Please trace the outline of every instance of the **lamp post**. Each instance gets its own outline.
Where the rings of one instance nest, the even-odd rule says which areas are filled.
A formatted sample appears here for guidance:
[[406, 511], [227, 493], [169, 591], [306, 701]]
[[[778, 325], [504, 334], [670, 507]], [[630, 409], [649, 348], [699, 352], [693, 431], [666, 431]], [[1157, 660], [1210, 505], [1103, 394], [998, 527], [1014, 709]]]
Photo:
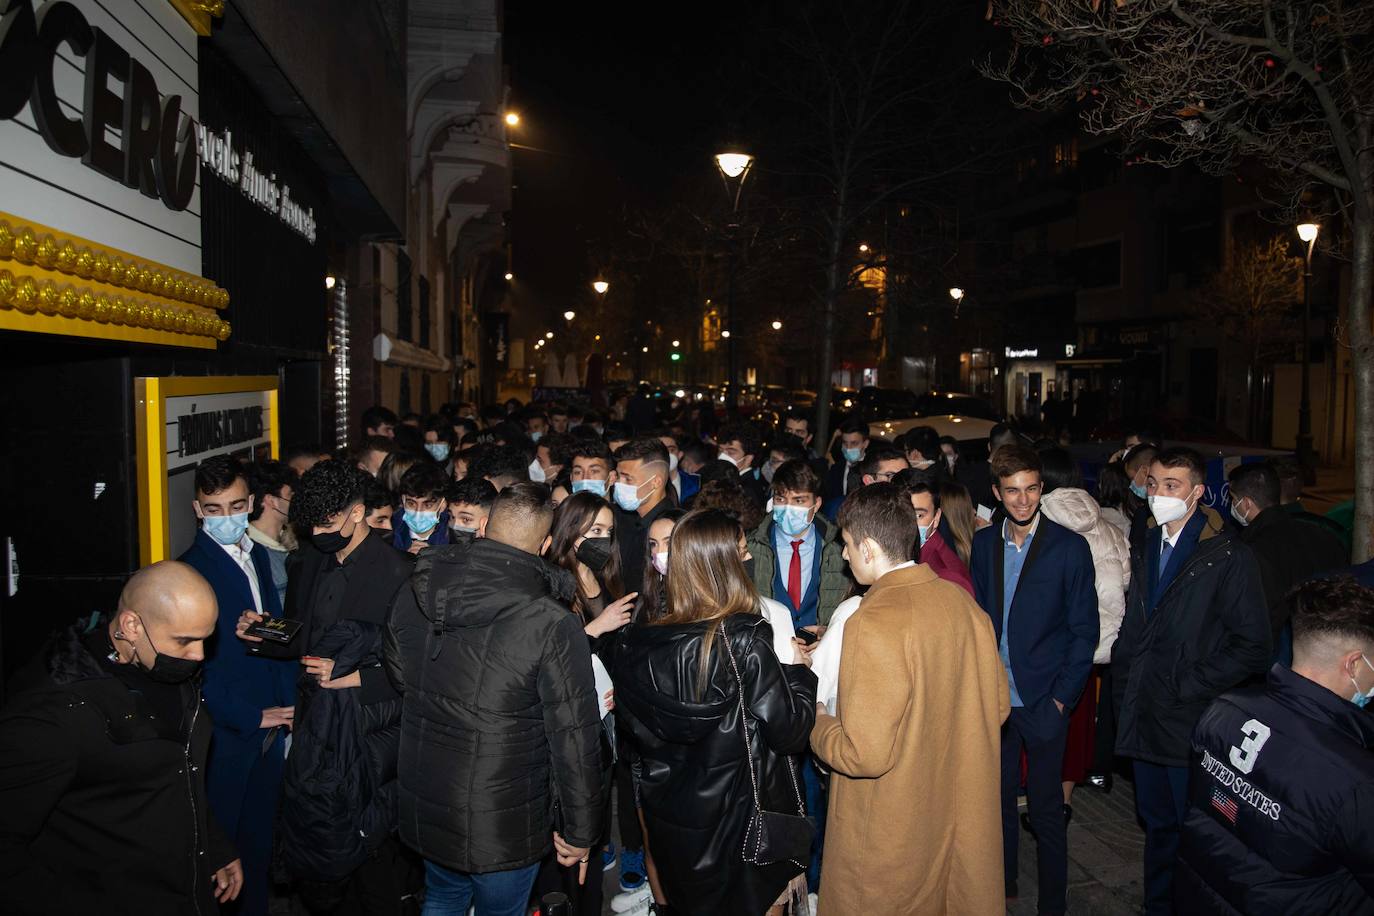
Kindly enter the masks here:
[[715, 156], [715, 161], [724, 183], [727, 196], [731, 203], [731, 221], [729, 225], [726, 312], [726, 330], [721, 335], [727, 339], [727, 373], [726, 404], [728, 414], [732, 417], [737, 413], [738, 405], [737, 380], [738, 376], [737, 351], [734, 318], [734, 289], [739, 205], [743, 186], [754, 161], [751, 155], [739, 152], [723, 152]]
[[1310, 327], [1312, 260], [1315, 243], [1320, 231], [1320, 225], [1315, 223], [1305, 223], [1297, 226], [1298, 237], [1306, 244], [1304, 277], [1303, 286], [1303, 315], [1301, 333], [1301, 381], [1297, 439], [1296, 443], [1298, 460], [1302, 470], [1304, 484], [1309, 485], [1316, 483], [1310, 404]]
[[949, 295], [954, 302], [954, 316], [957, 320], [960, 305], [965, 297], [965, 290], [958, 287], [953, 287], [948, 290]]

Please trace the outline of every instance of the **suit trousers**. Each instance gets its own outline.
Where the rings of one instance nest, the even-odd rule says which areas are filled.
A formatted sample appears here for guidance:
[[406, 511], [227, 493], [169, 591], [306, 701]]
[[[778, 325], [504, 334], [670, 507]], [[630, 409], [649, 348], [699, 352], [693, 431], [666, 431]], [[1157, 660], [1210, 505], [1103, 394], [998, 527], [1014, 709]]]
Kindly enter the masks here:
[[1138, 813], [1145, 826], [1144, 875], [1144, 900], [1146, 914], [1168, 914], [1172, 912], [1172, 883], [1182, 827], [1188, 804], [1188, 768], [1162, 765], [1135, 760], [1133, 765]]
[[1038, 841], [1037, 868], [1039, 913], [1063, 913], [1066, 909], [1067, 879], [1067, 827], [1064, 816], [1061, 777], [1070, 709], [1060, 713], [1051, 697], [1047, 696], [1031, 707], [1013, 707], [1002, 729], [1001, 758], [1001, 792], [1005, 881], [1009, 891], [1016, 885], [1018, 871], [1019, 822], [1017, 808], [1021, 750], [1025, 750], [1027, 762], [1026, 789], [1029, 817]]

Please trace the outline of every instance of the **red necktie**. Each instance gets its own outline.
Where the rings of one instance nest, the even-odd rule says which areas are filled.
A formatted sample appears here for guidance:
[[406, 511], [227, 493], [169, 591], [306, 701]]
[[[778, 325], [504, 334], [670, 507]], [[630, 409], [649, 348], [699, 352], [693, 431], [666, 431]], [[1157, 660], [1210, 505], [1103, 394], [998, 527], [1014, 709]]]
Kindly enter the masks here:
[[791, 540], [792, 554], [789, 569], [787, 588], [794, 611], [800, 611], [802, 602], [801, 587], [801, 567], [800, 546], [805, 542], [802, 540]]

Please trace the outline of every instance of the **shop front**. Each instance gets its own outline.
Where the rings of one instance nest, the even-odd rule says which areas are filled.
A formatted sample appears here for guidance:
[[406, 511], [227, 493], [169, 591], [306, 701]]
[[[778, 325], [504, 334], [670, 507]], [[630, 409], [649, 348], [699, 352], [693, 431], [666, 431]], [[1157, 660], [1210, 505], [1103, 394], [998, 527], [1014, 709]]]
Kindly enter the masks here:
[[1030, 422], [1038, 421], [1046, 403], [1062, 399], [1065, 388], [1056, 365], [1057, 359], [1073, 349], [1073, 345], [1060, 342], [1023, 341], [1004, 347], [1001, 373], [1003, 380], [1006, 412], [1009, 417]]
[[5, 671], [30, 653], [42, 634], [71, 619], [110, 609], [126, 576], [142, 564], [177, 555], [194, 534], [192, 473], [200, 459], [219, 453], [275, 457], [283, 435], [296, 442], [322, 439], [322, 369], [330, 327], [326, 286], [333, 220], [326, 175], [243, 74], [243, 55], [207, 37], [219, 26], [194, 4], [157, 0], [115, 4], [92, 0], [12, 1], [0, 34], [0, 242], [0, 381], [7, 391], [0, 413], [0, 493], [7, 511], [1, 527], [8, 577], [0, 604]]

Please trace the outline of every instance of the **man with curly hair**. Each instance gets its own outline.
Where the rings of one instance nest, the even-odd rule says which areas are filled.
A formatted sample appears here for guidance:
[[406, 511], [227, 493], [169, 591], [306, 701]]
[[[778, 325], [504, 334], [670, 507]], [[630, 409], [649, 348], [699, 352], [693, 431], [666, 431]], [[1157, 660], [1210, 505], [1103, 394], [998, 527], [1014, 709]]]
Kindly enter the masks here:
[[[382, 667], [382, 634], [391, 604], [410, 579], [411, 560], [389, 544], [388, 532], [375, 530], [365, 520], [369, 476], [346, 462], [324, 462], [309, 470], [299, 481], [291, 503], [291, 521], [302, 535], [309, 531], [311, 547], [304, 547], [288, 583], [285, 615], [303, 624], [289, 648], [298, 654], [304, 672], [298, 697], [294, 742], [285, 773], [281, 822], [284, 861], [316, 909], [329, 911], [347, 896], [358, 900], [364, 913], [400, 914], [405, 868], [394, 835], [396, 818], [394, 786], [400, 699]], [[371, 779], [321, 779], [321, 774], [350, 772], [354, 767], [369, 768]], [[240, 619], [239, 638], [254, 641], [245, 631], [259, 615], [247, 613]], [[339, 796], [347, 803], [334, 808]]]

